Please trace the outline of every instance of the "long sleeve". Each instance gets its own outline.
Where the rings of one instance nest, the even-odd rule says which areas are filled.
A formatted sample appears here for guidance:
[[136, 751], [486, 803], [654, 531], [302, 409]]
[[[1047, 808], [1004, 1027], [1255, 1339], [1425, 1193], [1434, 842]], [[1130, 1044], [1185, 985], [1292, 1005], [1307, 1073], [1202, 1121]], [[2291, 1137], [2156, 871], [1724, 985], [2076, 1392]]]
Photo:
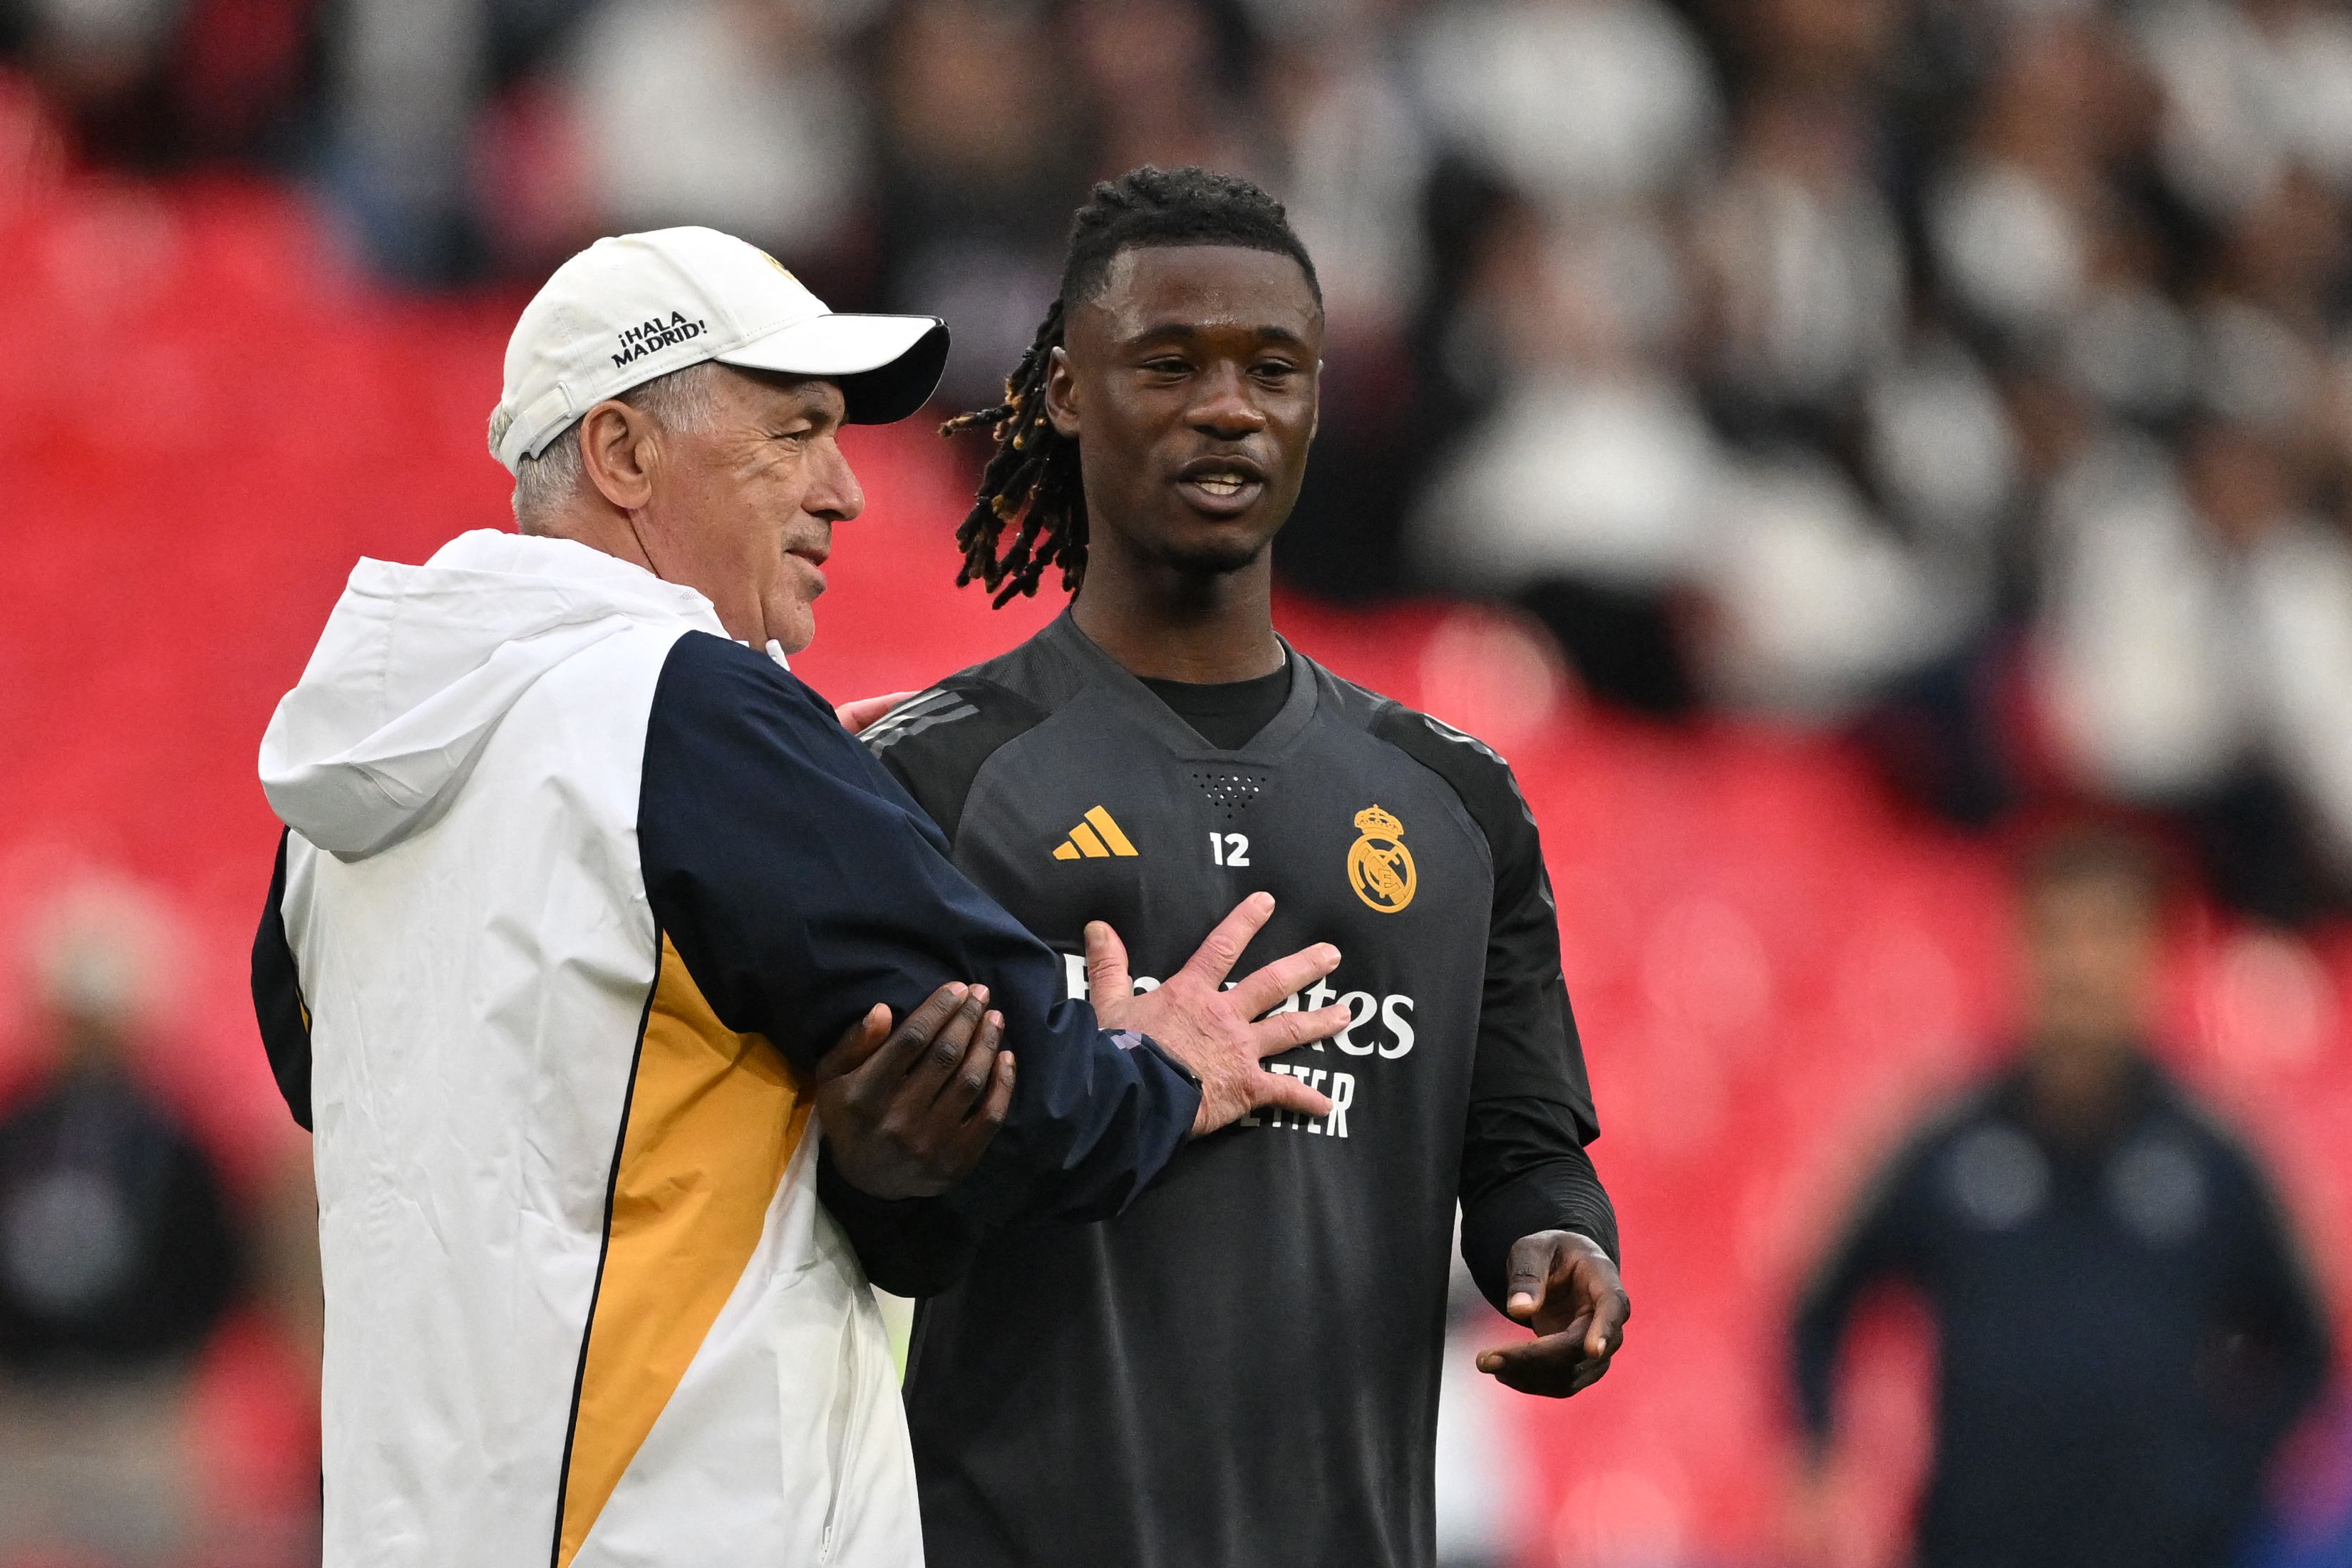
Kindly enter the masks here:
[[1566, 1230], [1591, 1237], [1614, 1260], [1622, 1260], [1614, 1208], [1591, 1160], [1554, 1103], [1532, 1098], [1474, 1103], [1462, 1159], [1463, 1255], [1483, 1293], [1500, 1310], [1507, 1292], [1507, 1277], [1509, 1250], [1521, 1237], [1547, 1230]]
[[942, 1198], [881, 1200], [851, 1185], [821, 1149], [818, 1170], [818, 1197], [843, 1227], [874, 1286], [893, 1294], [918, 1299], [940, 1294], [955, 1284], [971, 1268], [988, 1228]]
[[[1042, 709], [999, 685], [961, 677], [908, 700], [863, 734], [861, 742], [922, 810], [951, 851], [973, 779], [994, 751], [1045, 718]], [[845, 1230], [874, 1284], [895, 1294], [919, 1299], [942, 1293], [961, 1279], [976, 1258], [987, 1229], [944, 1199], [883, 1200], [857, 1190], [820, 1153], [818, 1194]]]
[[705, 634], [688, 634], [675, 646], [658, 682], [647, 731], [638, 844], [653, 912], [719, 1018], [733, 1029], [764, 1035], [803, 1071], [876, 1000], [903, 1016], [941, 984], [962, 979], [988, 984], [1021, 1066], [1011, 1114], [977, 1170], [951, 1196], [958, 1211], [978, 1218], [1101, 1217], [1117, 1212], [1154, 1177], [1188, 1134], [1199, 1099], [1192, 1076], [1138, 1035], [1103, 1031], [1087, 1003], [1066, 1000], [1063, 962], [953, 867], [940, 832], [805, 685], [751, 650]]
[[1486, 840], [1493, 866], [1493, 893], [1480, 1013], [1458, 1180], [1463, 1258], [1482, 1292], [1501, 1311], [1507, 1297], [1508, 1252], [1527, 1235], [1557, 1228], [1587, 1235], [1616, 1259], [1621, 1247], [1613, 1208], [1585, 1147], [1600, 1134], [1589, 1079], [1565, 982], [1556, 909], [1536, 821], [1506, 762], [1482, 743], [1410, 710], [1393, 706], [1380, 719], [1376, 732], [1447, 781]]
[[1486, 984], [1463, 1149], [1459, 1190], [1463, 1211], [1462, 1254], [1478, 1286], [1499, 1311], [1507, 1294], [1508, 1255], [1525, 1236], [1556, 1228], [1587, 1235], [1617, 1260], [1621, 1247], [1613, 1208], [1584, 1145], [1598, 1132], [1562, 972], [1551, 897], [1531, 821], [1497, 846], [1496, 913], [1490, 931]]
[[2251, 1160], [2240, 1154], [2238, 1178], [2244, 1184], [2242, 1215], [2231, 1230], [2239, 1241], [2231, 1316], [2260, 1349], [2263, 1376], [2248, 1405], [2249, 1438], [2260, 1464], [2284, 1437], [2323, 1389], [2333, 1358], [2326, 1310], [2282, 1207]]
[[1906, 1150], [1867, 1191], [1841, 1236], [1817, 1268], [1800, 1299], [1791, 1331], [1791, 1376], [1801, 1422], [1815, 1447], [1827, 1444], [1832, 1426], [1832, 1398], [1838, 1352], [1855, 1304], [1869, 1289], [1886, 1278], [1912, 1273], [1906, 1239], [1916, 1235], [1916, 1226], [1906, 1214], [1916, 1157], [1914, 1150]]

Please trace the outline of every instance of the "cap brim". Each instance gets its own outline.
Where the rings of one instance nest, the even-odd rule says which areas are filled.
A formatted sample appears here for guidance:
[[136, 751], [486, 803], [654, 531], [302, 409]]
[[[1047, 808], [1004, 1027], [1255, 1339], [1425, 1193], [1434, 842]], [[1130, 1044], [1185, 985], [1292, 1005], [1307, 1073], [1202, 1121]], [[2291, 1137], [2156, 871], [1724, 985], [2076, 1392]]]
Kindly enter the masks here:
[[734, 366], [831, 380], [843, 388], [849, 423], [885, 424], [905, 418], [923, 407], [939, 383], [948, 354], [949, 332], [945, 323], [936, 317], [828, 313], [773, 331], [713, 358]]

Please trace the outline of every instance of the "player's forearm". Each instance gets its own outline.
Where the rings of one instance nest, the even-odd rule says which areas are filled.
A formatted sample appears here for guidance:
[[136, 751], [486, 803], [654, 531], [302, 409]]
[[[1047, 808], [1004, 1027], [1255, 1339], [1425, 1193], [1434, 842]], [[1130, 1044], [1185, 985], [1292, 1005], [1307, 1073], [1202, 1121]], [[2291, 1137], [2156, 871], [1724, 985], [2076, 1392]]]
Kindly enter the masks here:
[[818, 1163], [818, 1195], [841, 1225], [872, 1281], [893, 1293], [918, 1298], [941, 1293], [962, 1277], [988, 1226], [1034, 1218], [1083, 1222], [1111, 1217], [1157, 1176], [1186, 1138], [1200, 1096], [1189, 1074], [1139, 1036], [1102, 1032], [1083, 1005], [1062, 1005], [1045, 1014], [1018, 989], [999, 994], [1029, 1044], [1024, 1072], [1046, 1080], [1045, 1091], [1015, 1117], [1009, 1109], [976, 1169], [938, 1197], [893, 1201], [855, 1185], [835, 1158], [830, 1131]]
[[972, 1222], [993, 1225], [1041, 1219], [1081, 1223], [1114, 1217], [1152, 1182], [1188, 1139], [1200, 1104], [1200, 1086], [1189, 1072], [1141, 1037], [1103, 1032], [1088, 1005], [1070, 1000], [1049, 1010], [1007, 1006], [1007, 1042], [1019, 1066], [1013, 1105], [1003, 1127], [974, 1174], [942, 1199]]
[[887, 1200], [872, 1196], [850, 1184], [822, 1149], [818, 1167], [818, 1197], [841, 1226], [873, 1285], [897, 1295], [918, 1299], [940, 1294], [961, 1279], [975, 1256], [982, 1231], [938, 1198]]
[[1500, 1311], [1506, 1300], [1509, 1253], [1521, 1237], [1549, 1230], [1565, 1230], [1590, 1237], [1615, 1261], [1621, 1253], [1614, 1209], [1592, 1163], [1581, 1147], [1570, 1142], [1564, 1147], [1530, 1153], [1507, 1164], [1491, 1150], [1465, 1150], [1462, 1244], [1464, 1258], [1481, 1291]]

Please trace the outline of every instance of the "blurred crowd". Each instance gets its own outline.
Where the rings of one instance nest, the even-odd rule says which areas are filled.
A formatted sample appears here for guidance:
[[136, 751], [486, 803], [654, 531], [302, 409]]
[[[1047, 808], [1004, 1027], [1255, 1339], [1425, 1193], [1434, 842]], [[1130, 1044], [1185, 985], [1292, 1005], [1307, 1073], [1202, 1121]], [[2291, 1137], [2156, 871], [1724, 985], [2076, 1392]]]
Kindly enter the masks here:
[[313, 183], [381, 273], [420, 287], [538, 275], [595, 234], [695, 220], [764, 243], [837, 305], [944, 313], [957, 334], [945, 402], [987, 401], [1052, 296], [1066, 216], [1088, 181], [1140, 162], [1199, 163], [1255, 175], [1287, 201], [1322, 269], [1332, 320], [1322, 451], [1280, 560], [1295, 586], [1348, 600], [1433, 589], [1512, 601], [1551, 628], [1594, 699], [1667, 719], [1731, 709], [1850, 731], [1921, 805], [1972, 826], [2050, 801], [2102, 800], [2164, 822], [2233, 906], [2285, 923], [2341, 910], [2352, 896], [2352, 15], [2329, 0], [5, 0], [0, 44], [68, 111], [89, 156], [147, 168], [257, 162]]

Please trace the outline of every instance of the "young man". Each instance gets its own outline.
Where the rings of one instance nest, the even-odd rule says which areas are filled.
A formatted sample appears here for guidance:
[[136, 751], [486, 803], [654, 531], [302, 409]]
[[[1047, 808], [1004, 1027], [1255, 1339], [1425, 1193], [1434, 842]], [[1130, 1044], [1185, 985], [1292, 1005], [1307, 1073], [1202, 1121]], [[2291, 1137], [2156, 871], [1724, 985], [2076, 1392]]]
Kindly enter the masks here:
[[972, 1232], [923, 1205], [879, 1205], [843, 1191], [838, 1207], [878, 1284], [923, 1295], [907, 1390], [928, 1548], [940, 1563], [1035, 1565], [1429, 1564], [1433, 1439], [1449, 1254], [1458, 1196], [1464, 1255], [1485, 1292], [1541, 1337], [1480, 1358], [1482, 1369], [1528, 1393], [1572, 1394], [1604, 1372], [1629, 1309], [1613, 1264], [1614, 1218], [1582, 1146], [1597, 1131], [1534, 823], [1503, 761], [1474, 740], [1332, 675], [1287, 647], [1271, 625], [1269, 543], [1294, 504], [1316, 426], [1322, 309], [1313, 266], [1276, 202], [1237, 178], [1145, 168], [1097, 187], [1076, 220], [1060, 296], [997, 406], [955, 423], [992, 427], [999, 446], [961, 535], [966, 569], [1004, 600], [1059, 564], [1075, 605], [1035, 639], [901, 705], [866, 739], [950, 837], [957, 863], [1066, 955], [1073, 994], [1154, 985], [1239, 894], [1265, 889], [1279, 900], [1260, 943], [1335, 942], [1342, 967], [1284, 1006], [1345, 1004], [1349, 1026], [1270, 1064], [1328, 1095], [1328, 1115], [1259, 1114], [1181, 1152], [1160, 1184], [1111, 1223]]

